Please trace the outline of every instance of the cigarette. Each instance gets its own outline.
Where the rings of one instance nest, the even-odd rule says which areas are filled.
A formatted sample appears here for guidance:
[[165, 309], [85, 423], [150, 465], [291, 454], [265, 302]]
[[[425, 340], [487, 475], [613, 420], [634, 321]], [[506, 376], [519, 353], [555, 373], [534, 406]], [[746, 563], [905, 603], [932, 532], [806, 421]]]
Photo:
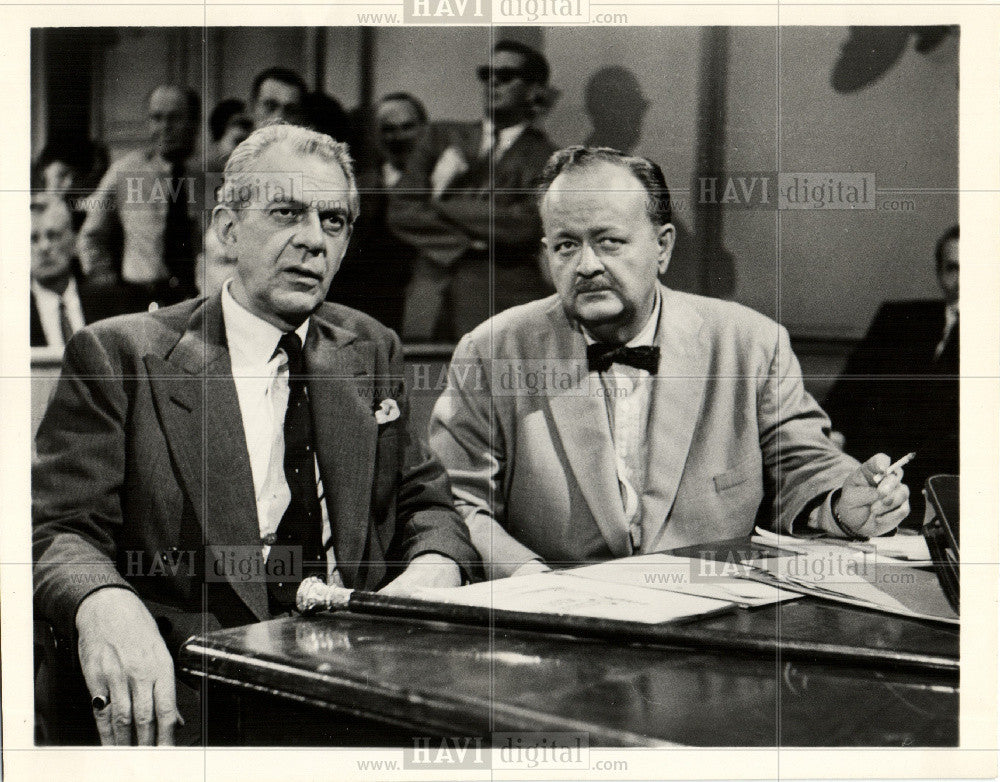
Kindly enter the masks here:
[[916, 457], [916, 452], [910, 452], [892, 464], [879, 476], [879, 480], [896, 470], [900, 469], [906, 465]]

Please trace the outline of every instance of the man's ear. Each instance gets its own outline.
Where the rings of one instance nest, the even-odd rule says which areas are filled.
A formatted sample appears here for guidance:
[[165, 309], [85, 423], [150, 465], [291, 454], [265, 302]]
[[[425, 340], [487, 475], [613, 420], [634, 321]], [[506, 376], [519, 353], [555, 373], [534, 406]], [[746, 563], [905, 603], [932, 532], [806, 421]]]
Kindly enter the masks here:
[[663, 275], [667, 270], [676, 238], [676, 229], [671, 223], [667, 223], [659, 227], [657, 234], [657, 241], [659, 246], [658, 261], [658, 271], [659, 275]]
[[212, 218], [212, 227], [221, 246], [226, 250], [227, 256], [234, 257], [232, 251], [235, 246], [238, 217], [233, 209], [226, 205], [220, 204], [213, 209]]

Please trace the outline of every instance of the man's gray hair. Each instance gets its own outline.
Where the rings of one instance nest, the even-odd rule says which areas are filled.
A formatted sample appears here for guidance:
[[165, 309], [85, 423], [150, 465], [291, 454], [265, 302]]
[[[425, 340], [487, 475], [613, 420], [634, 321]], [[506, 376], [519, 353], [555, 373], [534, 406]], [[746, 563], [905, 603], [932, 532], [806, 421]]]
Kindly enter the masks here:
[[[354, 164], [347, 144], [336, 141], [329, 136], [303, 127], [282, 123], [276, 123], [258, 129], [234, 149], [225, 166], [222, 185], [219, 192], [219, 203], [238, 211], [248, 202], [246, 194], [253, 191], [252, 174], [261, 173], [256, 167], [256, 162], [270, 146], [286, 143], [293, 151], [306, 155], [315, 155], [329, 162], [335, 162], [340, 166], [348, 182], [348, 200], [349, 220], [352, 225], [360, 213], [360, 199], [354, 169]], [[295, 172], [280, 172], [291, 174]]]

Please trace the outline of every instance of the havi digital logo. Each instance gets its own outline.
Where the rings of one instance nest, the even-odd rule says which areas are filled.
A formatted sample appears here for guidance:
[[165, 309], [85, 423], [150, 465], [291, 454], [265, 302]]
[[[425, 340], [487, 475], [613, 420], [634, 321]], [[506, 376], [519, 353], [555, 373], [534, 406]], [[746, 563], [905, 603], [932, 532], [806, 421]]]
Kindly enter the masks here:
[[412, 24], [417, 23], [431, 23], [436, 24], [451, 23], [485, 22], [491, 20], [491, 0], [404, 0], [404, 23]]

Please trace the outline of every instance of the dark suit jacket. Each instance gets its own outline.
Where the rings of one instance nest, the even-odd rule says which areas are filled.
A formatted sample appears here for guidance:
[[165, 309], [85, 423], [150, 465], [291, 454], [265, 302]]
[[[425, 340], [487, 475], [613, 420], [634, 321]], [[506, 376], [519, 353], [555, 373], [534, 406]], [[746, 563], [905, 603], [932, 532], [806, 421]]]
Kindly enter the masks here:
[[[77, 275], [76, 279], [78, 294], [83, 312], [85, 323], [89, 324], [101, 319], [123, 313], [120, 303], [120, 297], [110, 296], [106, 290], [98, 290], [84, 281], [82, 275]], [[30, 342], [31, 347], [45, 346], [48, 344], [37, 308], [33, 293], [31, 292], [29, 318]]]
[[[105, 320], [76, 334], [67, 347], [58, 388], [38, 431], [33, 477], [34, 609], [63, 633], [72, 636], [77, 605], [94, 590], [110, 584], [132, 589], [145, 601], [173, 651], [192, 633], [269, 618], [266, 584], [259, 579], [206, 572], [206, 551], [259, 552], [260, 540], [251, 470], [223, 327], [219, 295], [147, 313]], [[452, 505], [446, 475], [409, 434], [406, 393], [402, 383], [402, 357], [398, 338], [371, 318], [338, 305], [325, 304], [313, 316], [304, 348], [317, 451], [339, 568], [347, 587], [376, 590], [420, 553], [439, 552], [460, 563], [468, 576], [474, 576], [477, 556]], [[402, 412], [397, 420], [379, 426], [373, 412], [385, 398], [395, 398]]]
[[887, 452], [895, 460], [910, 451], [918, 451], [917, 459], [906, 468], [906, 481], [914, 494], [918, 494], [926, 478], [935, 473], [958, 473], [958, 429], [959, 407], [958, 324], [953, 328], [943, 354], [935, 360], [934, 352], [943, 334], [945, 322], [945, 305], [943, 301], [921, 300], [884, 303], [876, 315], [865, 337], [857, 346], [827, 398], [825, 406], [835, 428], [845, 434], [847, 451], [859, 458], [867, 458], [879, 451]]
[[411, 272], [411, 266], [417, 254], [417, 248], [393, 235], [386, 226], [391, 191], [385, 183], [379, 162], [372, 167], [363, 169], [357, 175], [361, 201], [361, 213], [355, 224], [347, 253], [330, 289], [327, 299], [364, 312], [390, 328], [398, 331], [402, 325], [404, 294]]
[[[461, 336], [493, 313], [549, 294], [552, 290], [539, 265], [541, 227], [532, 187], [555, 148], [544, 133], [530, 125], [494, 164], [491, 178], [489, 158], [479, 158], [482, 135], [482, 123], [446, 122], [433, 124], [414, 154], [390, 204], [387, 224], [399, 238], [419, 248], [419, 257], [408, 298], [419, 302], [418, 314], [433, 322], [445, 296], [453, 299], [455, 336]], [[441, 156], [451, 146], [458, 150], [468, 164], [468, 170], [451, 181], [440, 200], [431, 200], [431, 176]], [[489, 250], [475, 248], [491, 245], [495, 259], [493, 297], [490, 301]]]

